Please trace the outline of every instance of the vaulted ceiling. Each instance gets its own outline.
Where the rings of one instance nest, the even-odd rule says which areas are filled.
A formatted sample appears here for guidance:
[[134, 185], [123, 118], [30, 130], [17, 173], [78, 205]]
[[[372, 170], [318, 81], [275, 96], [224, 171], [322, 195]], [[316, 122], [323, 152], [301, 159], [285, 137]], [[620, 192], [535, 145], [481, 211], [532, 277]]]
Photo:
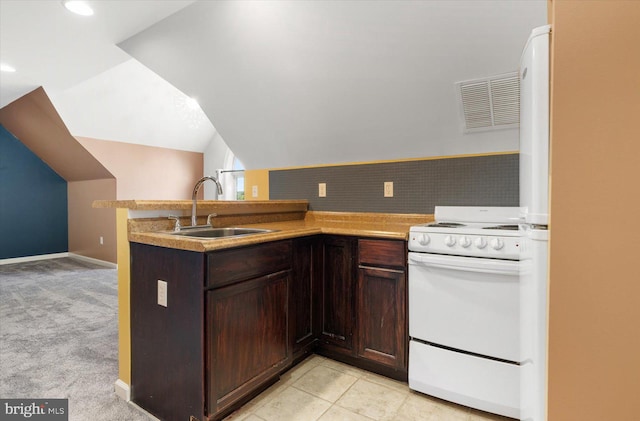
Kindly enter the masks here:
[[[516, 71], [523, 44], [532, 28], [546, 23], [546, 0], [392, 1], [88, 1], [97, 12], [88, 20], [79, 20], [61, 8], [59, 2], [0, 0], [0, 60], [15, 60], [16, 74], [0, 74], [0, 98], [2, 106], [39, 85], [46, 89], [72, 134], [201, 151], [215, 129], [249, 169], [513, 150], [519, 148], [516, 129], [468, 134], [462, 133], [454, 82]], [[198, 132], [173, 119], [176, 101], [167, 99], [175, 88], [197, 99], [211, 123]], [[143, 77], [148, 68], [160, 76]], [[155, 98], [153, 92], [166, 92]]]
[[63, 8], [61, 1], [47, 0], [0, 0], [0, 61], [17, 69], [16, 73], [1, 73], [0, 107], [5, 105], [39, 86], [43, 86], [50, 93], [57, 93], [74, 86], [130, 59], [128, 55], [117, 47], [117, 43], [156, 23], [180, 9], [190, 5], [193, 1], [168, 0], [156, 1], [89, 1], [95, 12], [94, 16], [84, 17], [75, 15]]

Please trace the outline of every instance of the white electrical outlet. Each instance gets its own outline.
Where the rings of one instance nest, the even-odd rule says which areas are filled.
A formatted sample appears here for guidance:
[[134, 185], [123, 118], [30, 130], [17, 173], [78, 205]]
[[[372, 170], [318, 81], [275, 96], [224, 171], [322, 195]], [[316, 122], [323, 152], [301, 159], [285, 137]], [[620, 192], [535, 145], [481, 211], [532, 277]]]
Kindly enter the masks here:
[[167, 307], [167, 299], [168, 301], [167, 292], [167, 283], [166, 281], [158, 280], [157, 283], [157, 304], [161, 306]]
[[257, 198], [258, 196], [258, 187], [257, 185], [253, 185], [252, 188], [252, 196], [253, 198]]
[[103, 236], [100, 236], [99, 239], [99, 244], [102, 245], [104, 244], [104, 240]]
[[318, 196], [321, 197], [326, 197], [326, 183], [319, 183], [318, 186]]
[[392, 197], [394, 196], [393, 189], [393, 182], [384, 182], [384, 197]]

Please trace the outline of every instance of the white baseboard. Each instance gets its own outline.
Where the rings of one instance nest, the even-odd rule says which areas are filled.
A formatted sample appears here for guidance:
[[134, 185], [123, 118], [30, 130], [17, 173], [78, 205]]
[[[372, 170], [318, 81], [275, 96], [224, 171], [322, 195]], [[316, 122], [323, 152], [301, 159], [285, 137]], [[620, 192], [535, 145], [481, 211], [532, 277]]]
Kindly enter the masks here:
[[0, 259], [0, 265], [4, 265], [18, 263], [51, 259], [54, 259], [68, 257], [92, 263], [97, 265], [104, 266], [110, 268], [117, 268], [117, 264], [81, 255], [67, 252], [57, 253], [22, 257], [14, 258]]
[[128, 402], [130, 401], [130, 389], [129, 385], [120, 379], [118, 379], [114, 384], [114, 391], [117, 396], [124, 400]]
[[14, 258], [0, 259], [0, 265], [2, 265], [18, 263], [34, 261], [52, 259], [61, 258], [70, 256], [70, 253], [66, 252], [61, 253], [57, 253], [41, 255], [29, 256]]
[[85, 256], [73, 253], [68, 253], [68, 256], [75, 259], [84, 261], [111, 268], [117, 269], [117, 264]]

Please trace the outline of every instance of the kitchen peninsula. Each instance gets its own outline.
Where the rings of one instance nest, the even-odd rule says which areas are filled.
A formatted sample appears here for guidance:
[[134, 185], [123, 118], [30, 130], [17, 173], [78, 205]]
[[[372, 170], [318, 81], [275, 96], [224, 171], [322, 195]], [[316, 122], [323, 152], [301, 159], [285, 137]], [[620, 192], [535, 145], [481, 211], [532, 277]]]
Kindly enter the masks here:
[[[130, 320], [121, 320], [120, 332], [131, 327], [130, 362], [130, 373], [123, 373], [122, 360], [120, 378], [128, 378], [133, 402], [163, 419], [219, 420], [278, 379], [279, 375], [313, 352], [391, 377], [406, 380], [407, 368], [406, 269], [406, 242], [410, 225], [433, 221], [433, 215], [317, 212], [309, 211], [307, 201], [198, 201], [199, 225], [212, 213], [211, 226], [258, 228], [271, 231], [251, 235], [210, 239], [177, 235], [168, 214], [180, 216], [187, 226], [192, 201], [98, 201], [93, 206], [118, 208], [119, 237], [125, 235], [124, 241], [119, 241], [119, 276], [126, 276], [127, 294], [130, 279]], [[121, 270], [123, 255], [131, 262], [130, 275]]]

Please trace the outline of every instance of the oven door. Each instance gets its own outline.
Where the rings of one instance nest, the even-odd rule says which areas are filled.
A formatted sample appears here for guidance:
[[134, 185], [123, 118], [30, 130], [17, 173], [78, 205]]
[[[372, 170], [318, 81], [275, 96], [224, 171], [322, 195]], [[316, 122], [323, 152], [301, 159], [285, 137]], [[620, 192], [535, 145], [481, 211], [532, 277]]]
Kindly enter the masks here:
[[513, 261], [409, 252], [409, 332], [412, 339], [465, 352], [519, 363], [519, 261]]

